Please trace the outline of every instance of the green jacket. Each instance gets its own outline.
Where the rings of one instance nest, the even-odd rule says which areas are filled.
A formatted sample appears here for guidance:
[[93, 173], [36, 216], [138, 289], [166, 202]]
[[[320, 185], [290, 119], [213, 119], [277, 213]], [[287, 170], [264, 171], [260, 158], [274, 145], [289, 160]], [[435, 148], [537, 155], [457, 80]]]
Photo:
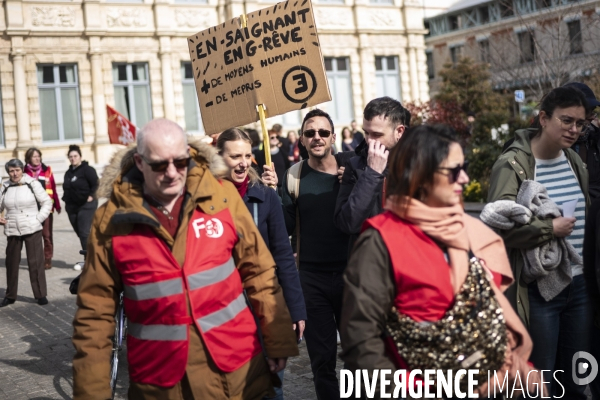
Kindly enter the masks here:
[[[511, 229], [497, 232], [504, 240], [516, 283], [506, 291], [506, 295], [526, 326], [529, 326], [529, 305], [527, 285], [521, 278], [521, 273], [524, 263], [521, 250], [534, 248], [554, 238], [552, 218], [541, 219], [533, 216], [529, 224], [515, 227]], [[515, 131], [515, 141], [499, 156], [492, 169], [488, 202], [493, 202], [499, 200], [511, 200], [515, 201], [521, 184], [525, 180], [535, 180], [535, 159], [532, 153], [530, 143], [530, 134], [532, 130], [527, 129]], [[586, 200], [586, 210], [590, 203], [588, 192], [588, 173], [585, 165], [579, 156], [571, 149], [565, 149], [565, 155], [575, 173]]]

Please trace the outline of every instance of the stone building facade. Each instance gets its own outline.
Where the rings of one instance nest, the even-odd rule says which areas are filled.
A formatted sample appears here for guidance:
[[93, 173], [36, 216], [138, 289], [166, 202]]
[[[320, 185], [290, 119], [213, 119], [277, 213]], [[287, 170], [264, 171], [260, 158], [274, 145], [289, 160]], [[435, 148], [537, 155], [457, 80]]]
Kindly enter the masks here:
[[[44, 162], [66, 163], [66, 150], [71, 142], [81, 145], [84, 158], [95, 164], [105, 164], [115, 148], [109, 142], [107, 134], [106, 104], [113, 106], [140, 127], [151, 118], [164, 117], [177, 121], [191, 133], [203, 134], [191, 72], [186, 36], [235, 17], [275, 3], [266, 1], [221, 0], [132, 0], [127, 2], [96, 0], [54, 1], [38, 0], [4, 0], [0, 9], [0, 61], [1, 107], [0, 164], [14, 157], [22, 158], [26, 149], [33, 145], [42, 149]], [[364, 104], [376, 96], [389, 95], [404, 101], [427, 100], [429, 92], [426, 65], [422, 7], [416, 0], [315, 0], [313, 6], [333, 101], [323, 105], [341, 127], [361, 117]], [[282, 122], [286, 128], [298, 129], [302, 116], [299, 112], [271, 119], [271, 123]]]
[[442, 81], [439, 72], [446, 63], [455, 63], [462, 57], [470, 57], [476, 61], [489, 64], [493, 87], [497, 90], [525, 90], [527, 101], [536, 102], [551, 88], [573, 81], [584, 81], [599, 73], [600, 54], [600, 0], [462, 0], [452, 5], [444, 13], [425, 19], [425, 25], [429, 32], [425, 39], [430, 91], [431, 96], [436, 94]]

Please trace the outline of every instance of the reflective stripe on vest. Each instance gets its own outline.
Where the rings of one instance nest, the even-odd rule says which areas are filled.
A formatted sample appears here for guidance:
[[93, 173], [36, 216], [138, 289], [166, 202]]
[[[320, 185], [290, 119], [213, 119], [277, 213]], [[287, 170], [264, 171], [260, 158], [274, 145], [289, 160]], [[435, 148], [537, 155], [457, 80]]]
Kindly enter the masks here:
[[154, 299], [183, 293], [182, 278], [175, 278], [168, 280], [152, 283], [143, 284], [132, 286], [124, 285], [125, 298], [126, 297], [132, 300], [143, 300]]
[[189, 290], [194, 290], [214, 284], [226, 280], [235, 270], [235, 264], [233, 258], [230, 258], [227, 262], [214, 268], [189, 275], [188, 280]]
[[203, 331], [206, 332], [214, 328], [224, 324], [232, 320], [242, 311], [247, 307], [244, 294], [242, 292], [237, 298], [224, 308], [200, 318], [197, 321]]
[[128, 321], [127, 332], [128, 334], [138, 339], [144, 340], [167, 341], [178, 341], [187, 340], [187, 334], [188, 326], [187, 324], [179, 325], [145, 325], [129, 322]]

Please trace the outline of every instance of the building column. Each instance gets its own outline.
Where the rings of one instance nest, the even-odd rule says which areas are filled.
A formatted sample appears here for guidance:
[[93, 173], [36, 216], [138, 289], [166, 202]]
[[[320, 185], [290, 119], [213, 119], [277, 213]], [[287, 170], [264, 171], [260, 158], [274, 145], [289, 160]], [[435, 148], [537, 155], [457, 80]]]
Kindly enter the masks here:
[[160, 37], [160, 54], [162, 73], [163, 104], [165, 118], [175, 122], [176, 116], [174, 94], [171, 58], [171, 45], [170, 37]]
[[102, 65], [102, 56], [99, 52], [90, 53], [92, 85], [92, 92], [95, 134], [94, 144], [105, 144], [109, 143], [106, 105], [106, 101], [104, 91], [104, 87]]
[[114, 150], [110, 143], [108, 132], [108, 127], [105, 92], [104, 89], [104, 81], [103, 60], [100, 40], [100, 36], [89, 36], [89, 43], [90, 47], [89, 56], [91, 68], [92, 99], [94, 119], [95, 136], [92, 148], [95, 156], [95, 162], [102, 166], [108, 163]]
[[160, 54], [161, 61], [162, 67], [162, 86], [163, 92], [164, 112], [165, 118], [174, 121], [176, 120], [176, 114], [174, 100], [174, 92], [172, 75], [171, 58], [171, 54], [165, 52]]
[[416, 49], [413, 47], [409, 47], [408, 51], [409, 61], [410, 86], [411, 88], [411, 101], [417, 101], [420, 97], [420, 84], [419, 80], [417, 58], [416, 53]]
[[18, 139], [17, 144], [17, 149], [22, 149], [30, 147], [32, 144], [30, 128], [30, 120], [27, 87], [25, 72], [23, 62], [24, 55], [21, 51], [13, 53], [13, 71], [15, 104], [16, 110]]
[[[372, 49], [368, 45], [368, 36], [362, 33], [359, 37], [359, 48], [358, 50], [360, 59], [362, 88], [362, 107], [366, 106], [367, 103], [375, 97], [375, 93], [373, 89], [372, 74], [375, 62]], [[362, 116], [362, 108], [359, 115]]]

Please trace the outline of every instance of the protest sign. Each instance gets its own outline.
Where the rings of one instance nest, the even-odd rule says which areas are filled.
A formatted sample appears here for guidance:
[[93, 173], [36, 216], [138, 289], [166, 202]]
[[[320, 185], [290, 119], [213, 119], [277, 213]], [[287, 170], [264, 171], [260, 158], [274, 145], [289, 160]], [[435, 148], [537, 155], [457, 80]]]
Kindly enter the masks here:
[[331, 100], [310, 0], [289, 0], [248, 14], [245, 28], [243, 18], [235, 18], [191, 36], [188, 40], [200, 108], [206, 134], [218, 133], [225, 129], [258, 121], [256, 106], [263, 103], [269, 117], [304, 108]]

